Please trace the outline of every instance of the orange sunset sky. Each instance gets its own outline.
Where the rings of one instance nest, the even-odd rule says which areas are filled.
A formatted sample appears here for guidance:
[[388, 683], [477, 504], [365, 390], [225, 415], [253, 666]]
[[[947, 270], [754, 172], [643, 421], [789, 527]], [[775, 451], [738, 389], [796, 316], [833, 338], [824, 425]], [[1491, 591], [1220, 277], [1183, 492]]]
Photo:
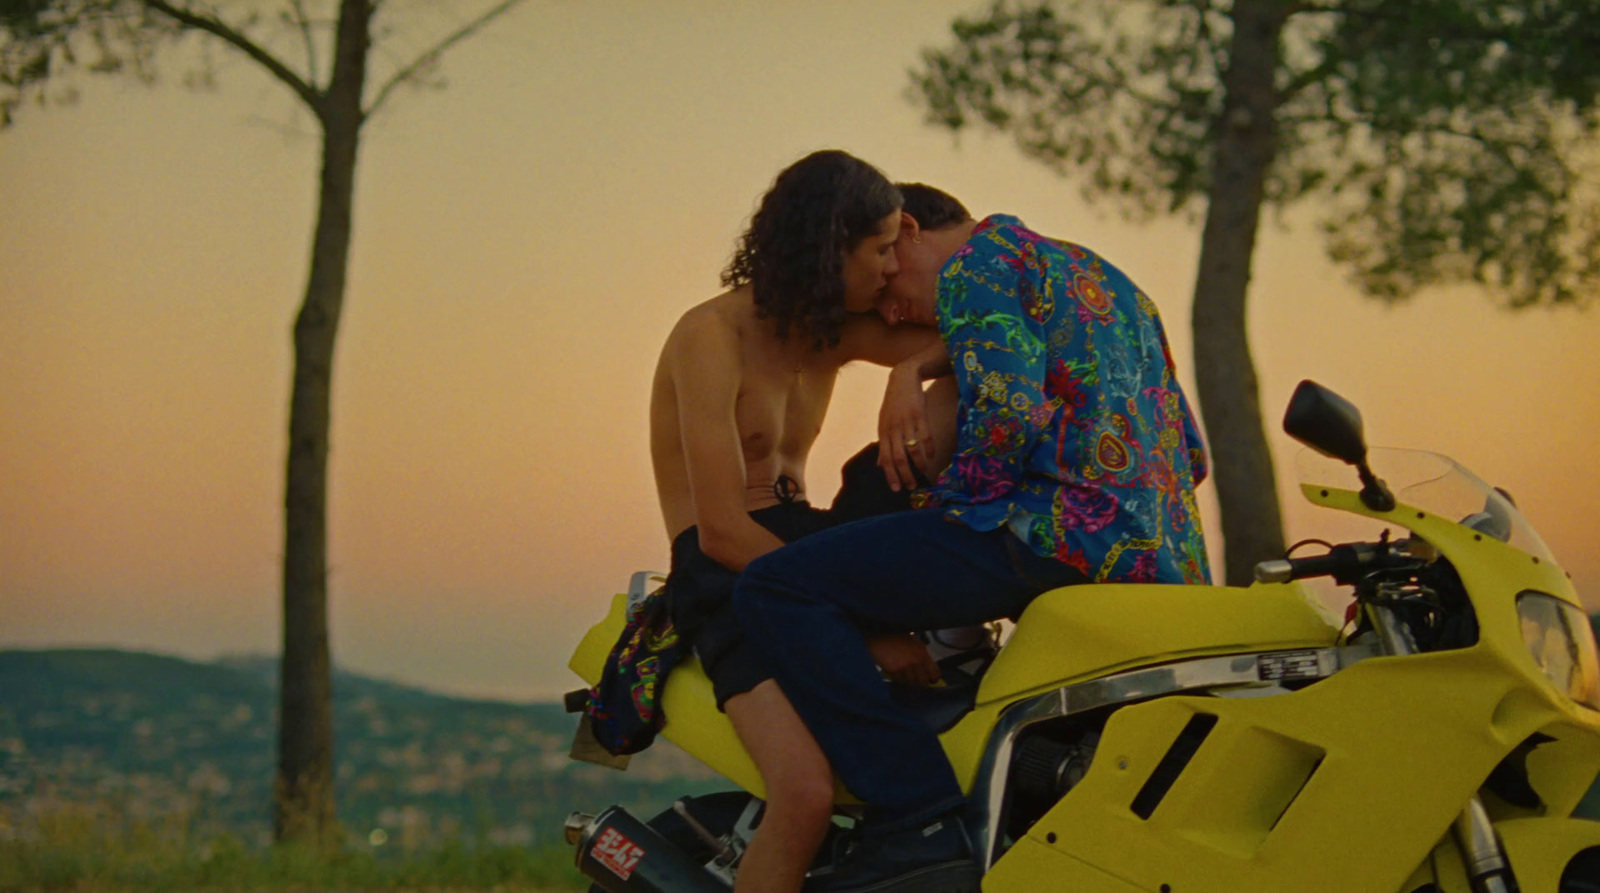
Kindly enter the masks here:
[[[717, 276], [755, 201], [781, 167], [817, 147], [844, 147], [901, 179], [925, 180], [956, 192], [976, 213], [1013, 212], [1043, 232], [1091, 245], [1123, 268], [1161, 305], [1180, 366], [1190, 366], [1189, 302], [1199, 244], [1198, 226], [1176, 221], [1134, 226], [1079, 199], [1077, 185], [1025, 160], [1006, 139], [931, 130], [906, 98], [906, 71], [958, 13], [985, 6], [968, 0], [591, 2], [534, 0], [445, 58], [446, 90], [403, 93], [367, 128], [359, 176], [352, 272], [335, 376], [330, 545], [333, 658], [347, 668], [452, 692], [523, 699], [552, 697], [573, 685], [566, 654], [633, 570], [667, 565], [645, 442], [647, 387], [659, 343], [680, 313], [717, 291]], [[0, 647], [121, 646], [201, 658], [277, 650], [282, 472], [292, 322], [306, 272], [317, 158], [309, 123], [283, 90], [251, 67], [224, 57], [217, 90], [184, 90], [181, 61], [169, 56], [162, 87], [79, 79], [76, 104], [25, 111], [0, 138]], [[1372, 443], [1443, 451], [1513, 492], [1594, 608], [1600, 608], [1600, 476], [1593, 453], [1600, 430], [1600, 314], [1569, 309], [1506, 314], [1481, 290], [1438, 290], [1391, 309], [1360, 297], [1322, 256], [1309, 207], [1265, 227], [1257, 254], [1250, 323], [1266, 415], [1275, 422], [1296, 381], [1312, 376], [1361, 406]], [[828, 501], [842, 459], [871, 437], [882, 373], [851, 368], [842, 379], [809, 476], [814, 500]], [[1294, 445], [1272, 435], [1293, 539], [1318, 533], [1316, 517], [1291, 490]], [[439, 3], [404, 49], [449, 26], [457, 10]], [[1211, 485], [1202, 488], [1213, 549], [1221, 546]]]

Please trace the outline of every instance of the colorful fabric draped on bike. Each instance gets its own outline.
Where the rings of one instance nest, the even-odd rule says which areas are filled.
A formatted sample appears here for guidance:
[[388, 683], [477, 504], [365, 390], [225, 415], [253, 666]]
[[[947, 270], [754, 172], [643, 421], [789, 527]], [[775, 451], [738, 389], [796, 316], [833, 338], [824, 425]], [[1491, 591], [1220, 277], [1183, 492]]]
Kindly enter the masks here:
[[598, 684], [590, 689], [584, 713], [596, 741], [613, 755], [637, 753], [651, 744], [665, 721], [660, 702], [660, 696], [669, 672], [681, 659], [685, 647], [673, 623], [668, 603], [668, 587], [662, 586], [651, 592], [630, 609], [623, 632], [608, 657]]

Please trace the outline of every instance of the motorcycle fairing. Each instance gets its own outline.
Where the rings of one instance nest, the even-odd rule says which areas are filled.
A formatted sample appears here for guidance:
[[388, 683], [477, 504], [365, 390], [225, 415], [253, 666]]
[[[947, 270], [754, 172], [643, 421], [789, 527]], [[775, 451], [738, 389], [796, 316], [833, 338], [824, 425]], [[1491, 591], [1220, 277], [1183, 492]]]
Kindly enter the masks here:
[[1528, 728], [1511, 744], [1518, 744], [1535, 731], [1555, 739], [1540, 745], [1527, 758], [1530, 782], [1546, 805], [1546, 815], [1569, 816], [1600, 772], [1600, 713], [1579, 705], [1553, 687], [1537, 668], [1523, 641], [1515, 598], [1521, 592], [1539, 592], [1582, 607], [1569, 576], [1545, 554], [1532, 554], [1442, 516], [1403, 503], [1388, 514], [1367, 509], [1354, 491], [1304, 484], [1303, 495], [1314, 504], [1366, 516], [1403, 527], [1438, 549], [1456, 570], [1477, 614], [1480, 640], [1468, 652], [1481, 652], [1498, 666], [1503, 679], [1522, 679], [1526, 684], [1507, 690], [1490, 718], [1496, 730], [1510, 736], [1525, 725], [1514, 720], [1532, 710], [1544, 717], [1540, 727]]
[[[1417, 870], [1417, 853], [1427, 853], [1446, 838], [1456, 815], [1504, 757], [1536, 734], [1550, 739], [1526, 758], [1530, 783], [1542, 802], [1542, 817], [1486, 799], [1516, 869], [1529, 872], [1522, 889], [1554, 891], [1555, 883], [1543, 877], [1596, 838], [1596, 823], [1567, 818], [1600, 769], [1600, 713], [1580, 706], [1544, 679], [1522, 641], [1514, 599], [1520, 591], [1539, 591], [1576, 603], [1570, 583], [1555, 564], [1410, 505], [1384, 513], [1365, 509], [1355, 492], [1314, 487], [1305, 494], [1318, 504], [1363, 514], [1410, 529], [1451, 560], [1477, 610], [1480, 636], [1472, 647], [1362, 661], [1303, 689], [1263, 699], [1167, 697], [1123, 707], [1108, 719], [1088, 774], [999, 859], [985, 882], [986, 890], [1042, 889], [1073, 863], [1083, 891], [1169, 888], [1182, 891], [1294, 890], [1301, 891], [1398, 890]], [[1159, 767], [1196, 716], [1206, 716], [1209, 731], [1156, 801], [1136, 807]]]
[[[1416, 867], [1416, 852], [1426, 852], [1447, 833], [1454, 816], [1508, 751], [1535, 729], [1548, 727], [1552, 712], [1518, 704], [1501, 734], [1490, 723], [1507, 692], [1463, 680], [1493, 678], [1483, 656], [1464, 651], [1404, 658], [1371, 658], [1297, 692], [1252, 699], [1168, 697], [1124, 707], [1110, 717], [1087, 775], [1029, 830], [1026, 837], [1146, 891], [1168, 886], [1183, 891], [1293, 890], [1306, 891], [1395, 890]], [[1207, 736], [1154, 802], [1140, 802], [1178, 738], [1198, 715], [1213, 718]], [[995, 863], [998, 871], [1014, 860], [1042, 862], [1035, 848], [1014, 847]], [[1438, 696], [1459, 687], [1454, 697]]]

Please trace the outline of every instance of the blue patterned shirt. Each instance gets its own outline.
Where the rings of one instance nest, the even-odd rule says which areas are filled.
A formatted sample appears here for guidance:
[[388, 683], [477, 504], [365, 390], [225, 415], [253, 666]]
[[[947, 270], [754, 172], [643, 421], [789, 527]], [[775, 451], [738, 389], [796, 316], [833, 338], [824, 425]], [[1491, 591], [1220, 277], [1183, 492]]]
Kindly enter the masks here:
[[1095, 581], [1207, 584], [1211, 575], [1193, 489], [1208, 473], [1204, 446], [1177, 376], [1156, 306], [1123, 272], [1084, 247], [1040, 236], [1011, 216], [997, 215], [982, 220], [940, 273], [937, 309], [939, 327], [959, 385], [958, 442], [953, 462], [928, 493], [928, 503], [944, 507], [947, 515], [981, 531], [1009, 526], [1038, 553], [1076, 566]]

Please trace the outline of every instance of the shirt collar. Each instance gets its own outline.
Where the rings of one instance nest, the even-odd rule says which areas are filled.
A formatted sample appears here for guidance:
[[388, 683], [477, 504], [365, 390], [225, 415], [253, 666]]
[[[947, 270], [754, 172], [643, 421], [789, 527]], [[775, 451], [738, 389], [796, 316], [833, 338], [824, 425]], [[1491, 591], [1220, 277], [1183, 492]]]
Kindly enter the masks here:
[[974, 236], [978, 235], [991, 229], [1003, 226], [1010, 226], [1025, 228], [1023, 222], [1015, 216], [1006, 214], [993, 214], [986, 217], [977, 224], [972, 232]]

